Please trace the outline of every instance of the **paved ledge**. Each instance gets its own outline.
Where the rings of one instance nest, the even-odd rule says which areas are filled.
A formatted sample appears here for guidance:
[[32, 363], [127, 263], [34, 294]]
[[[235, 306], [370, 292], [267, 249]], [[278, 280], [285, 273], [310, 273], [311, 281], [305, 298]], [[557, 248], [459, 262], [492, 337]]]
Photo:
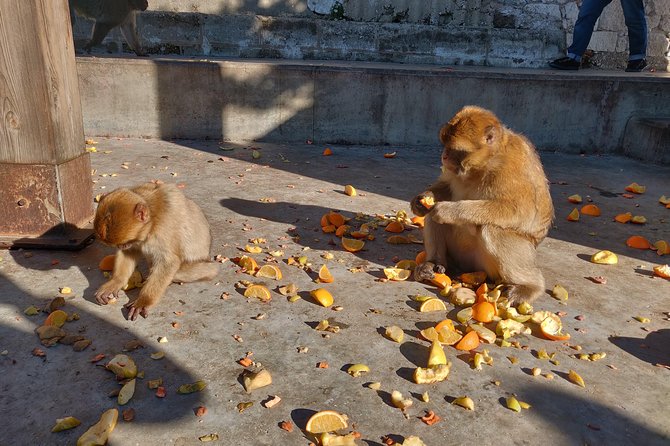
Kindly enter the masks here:
[[[665, 118], [669, 113], [667, 99], [670, 94], [670, 73], [626, 73], [622, 71], [584, 70], [577, 72], [560, 72], [549, 70], [435, 66], [352, 62], [226, 59], [78, 57], [77, 61], [86, 133], [93, 135], [163, 138], [207, 138], [237, 141], [303, 142], [308, 139], [319, 142], [355, 144], [433, 146], [440, 126], [465, 104], [476, 104], [492, 109], [510, 127], [527, 135], [542, 149], [574, 153], [621, 153], [627, 124], [630, 119]], [[644, 158], [651, 150], [626, 149], [630, 156]], [[668, 147], [668, 131], [652, 141]]]
[[[628, 248], [623, 241], [635, 233], [654, 241], [670, 235], [670, 211], [657, 203], [660, 194], [670, 195], [670, 166], [655, 166], [616, 156], [582, 156], [542, 152], [558, 217], [548, 237], [539, 247], [539, 260], [548, 288], [561, 283], [571, 296], [564, 306], [546, 294], [535, 303], [535, 310], [564, 311], [563, 324], [583, 353], [605, 352], [608, 356], [597, 362], [579, 360], [565, 342], [549, 342], [536, 334], [514, 336], [527, 350], [485, 344], [495, 362], [473, 371], [466, 355], [449, 346], [444, 348], [453, 368], [447, 381], [433, 385], [415, 385], [408, 377], [416, 366], [425, 366], [429, 347], [417, 332], [455, 313], [449, 303], [448, 312], [420, 313], [408, 295], [437, 295], [434, 287], [414, 282], [381, 283], [382, 269], [395, 263], [393, 259], [415, 257], [420, 245], [389, 245], [382, 230], [360, 253], [347, 253], [320, 231], [319, 218], [330, 209], [340, 209], [350, 218], [357, 212], [382, 213], [408, 209], [408, 200], [436, 176], [439, 149], [399, 148], [396, 159], [383, 158], [386, 147], [332, 146], [334, 156], [322, 157], [323, 145], [254, 143], [262, 157], [253, 160], [249, 146], [223, 145], [216, 141], [154, 141], [97, 138], [97, 153], [91, 154], [95, 194], [153, 179], [184, 184], [184, 192], [202, 207], [213, 228], [213, 253], [235, 258], [252, 238], [266, 238], [264, 254], [252, 255], [262, 264], [269, 250], [281, 249], [282, 281], [268, 281], [274, 299], [268, 303], [245, 299], [233, 284], [240, 280], [260, 280], [241, 272], [228, 260], [215, 281], [172, 286], [147, 320], [125, 321], [120, 307], [128, 300], [123, 292], [116, 304], [103, 307], [94, 303], [93, 294], [105, 279], [96, 265], [111, 250], [97, 243], [79, 252], [35, 251], [0, 251], [0, 353], [2, 418], [0, 445], [71, 445], [107, 408], [135, 409], [135, 422], [119, 421], [109, 445], [199, 446], [198, 437], [217, 432], [221, 439], [213, 445], [308, 446], [304, 418], [318, 410], [332, 409], [348, 414], [352, 427], [363, 434], [358, 446], [382, 446], [381, 435], [419, 436], [429, 445], [501, 444], [536, 445], [667, 445], [670, 438], [668, 419], [669, 370], [654, 364], [669, 364], [670, 326], [667, 316], [670, 281], [651, 277], [651, 266], [669, 261], [652, 251]], [[80, 320], [66, 323], [65, 330], [91, 338], [93, 345], [79, 354], [67, 345], [42, 347], [33, 331], [47, 315], [28, 317], [22, 313], [29, 305], [45, 306], [64, 285], [73, 289], [63, 310], [80, 314]], [[146, 347], [128, 353], [144, 373], [129, 404], [121, 407], [108, 394], [120, 387], [113, 374], [89, 362], [96, 354], [107, 354], [104, 364], [134, 338]], [[244, 368], [235, 362], [249, 353], [273, 373], [272, 386], [246, 394], [237, 379]], [[604, 214], [571, 223], [564, 218], [573, 207], [566, 198], [575, 193], [591, 197]], [[305, 254], [315, 269], [326, 262], [336, 281], [318, 286], [312, 274], [285, 263], [286, 257]], [[326, 285], [343, 311], [336, 312], [313, 303], [307, 292]], [[611, 249], [620, 257], [617, 265], [594, 265], [586, 259], [598, 249]], [[414, 401], [407, 418], [389, 403], [389, 393], [396, 389]], [[75, 415], [83, 424], [70, 432], [50, 433], [56, 418]], [[647, 216], [646, 226], [614, 223], [611, 216], [628, 211]], [[406, 330], [403, 345], [386, 340], [378, 331], [391, 324]], [[304, 298], [291, 304], [274, 289], [295, 282]], [[327, 338], [312, 327], [329, 317], [345, 328]], [[504, 407], [504, 398], [513, 394], [533, 407], [518, 414]], [[347, 364], [361, 362], [371, 366], [369, 375], [354, 379], [343, 370]], [[177, 395], [178, 386], [198, 380], [208, 383], [204, 391], [188, 395]], [[647, 192], [631, 200], [620, 196], [632, 180], [647, 186]], [[450, 404], [454, 398], [467, 395], [475, 401], [474, 413]], [[146, 382], [161, 377], [168, 395], [160, 400]], [[432, 409], [443, 421], [428, 427], [417, 418]], [[576, 370], [587, 383], [584, 389], [566, 380], [568, 370]], [[536, 358], [540, 348], [557, 355], [558, 365]], [[279, 395], [283, 402], [269, 410], [260, 405], [270, 395]], [[533, 366], [555, 375], [553, 380], [529, 374]], [[342, 194], [344, 184], [353, 184], [359, 191], [357, 198]], [[383, 383], [380, 393], [363, 387], [369, 380]], [[291, 434], [277, 427], [285, 419], [297, 427]], [[196, 417], [193, 410], [202, 404], [209, 409], [203, 418]], [[47, 352], [44, 359], [30, 354], [36, 346]], [[586, 279], [593, 276], [606, 276], [604, 286]], [[240, 414], [237, 404], [251, 401], [254, 405]], [[156, 351], [166, 352], [162, 361], [149, 358]], [[633, 316], [648, 317], [652, 321], [641, 325]], [[428, 390], [431, 402], [421, 402], [420, 395]], [[329, 362], [327, 370], [315, 367], [320, 360]], [[328, 251], [335, 256], [331, 261], [320, 256]], [[169, 343], [157, 343], [158, 336], [166, 336]]]

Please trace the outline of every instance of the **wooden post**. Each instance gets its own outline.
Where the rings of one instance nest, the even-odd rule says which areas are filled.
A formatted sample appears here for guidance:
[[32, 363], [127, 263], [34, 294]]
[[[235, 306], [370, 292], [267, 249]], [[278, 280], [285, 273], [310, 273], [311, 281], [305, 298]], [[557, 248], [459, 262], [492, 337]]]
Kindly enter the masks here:
[[69, 11], [67, 0], [31, 0], [9, 1], [1, 0], [0, 5], [0, 247], [81, 248], [92, 237], [92, 230], [83, 228], [90, 225], [92, 214], [92, 192], [90, 156], [85, 150], [81, 107]]

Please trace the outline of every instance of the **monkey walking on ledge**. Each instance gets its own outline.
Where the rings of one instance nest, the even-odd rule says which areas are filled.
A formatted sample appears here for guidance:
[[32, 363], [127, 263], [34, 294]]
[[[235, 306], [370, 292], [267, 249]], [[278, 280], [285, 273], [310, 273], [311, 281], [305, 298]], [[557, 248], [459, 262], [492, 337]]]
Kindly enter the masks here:
[[112, 278], [98, 289], [95, 296], [98, 303], [105, 305], [118, 296], [118, 292], [126, 285], [139, 260], [143, 255], [150, 264], [150, 272], [136, 300], [127, 303], [128, 319], [135, 320], [139, 314], [146, 319], [149, 309], [159, 302], [171, 282], [189, 282], [212, 279], [218, 274], [219, 268], [218, 264], [210, 261], [211, 235], [209, 225], [201, 209], [184, 195], [175, 185], [147, 183], [130, 189], [119, 188], [104, 196], [100, 201], [95, 215], [94, 228], [97, 236], [104, 243], [118, 248], [115, 260]]
[[75, 25], [75, 12], [80, 15], [95, 20], [91, 39], [85, 47], [86, 51], [90, 53], [92, 47], [100, 44], [108, 33], [116, 26], [120, 26], [122, 34], [133, 51], [139, 56], [146, 56], [140, 45], [136, 22], [136, 11], [145, 11], [148, 7], [148, 0], [69, 0], [70, 15], [73, 29]]
[[[442, 173], [437, 182], [411, 201], [412, 211], [419, 216], [425, 216], [424, 241], [427, 260], [415, 270], [415, 278], [419, 281], [432, 278], [435, 271], [442, 272], [448, 267], [464, 271], [485, 271], [489, 279], [503, 283], [503, 292], [512, 303], [534, 300], [545, 291], [544, 277], [536, 264], [536, 247], [546, 236], [554, 216], [554, 211], [547, 180], [536, 150], [529, 140], [505, 127], [492, 112], [479, 107], [467, 106], [458, 112], [440, 131], [440, 139], [444, 147], [442, 154]], [[431, 198], [436, 203], [430, 207]]]

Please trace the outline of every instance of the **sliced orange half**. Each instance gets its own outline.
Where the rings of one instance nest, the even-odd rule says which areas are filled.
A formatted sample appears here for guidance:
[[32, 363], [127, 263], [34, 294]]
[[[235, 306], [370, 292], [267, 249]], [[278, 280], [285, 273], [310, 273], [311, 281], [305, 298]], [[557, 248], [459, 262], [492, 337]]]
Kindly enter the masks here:
[[357, 252], [364, 248], [365, 242], [361, 240], [342, 237], [342, 247], [346, 250], [350, 252]]
[[254, 259], [250, 257], [245, 255], [245, 256], [240, 257], [237, 262], [239, 266], [246, 270], [248, 272], [253, 274], [254, 271], [258, 268], [258, 264], [257, 263]]
[[427, 300], [422, 303], [419, 309], [420, 313], [421, 312], [446, 311], [446, 307], [445, 303], [441, 300], [436, 298], [432, 298]]
[[260, 268], [256, 273], [256, 277], [271, 278], [269, 279], [281, 280], [283, 275], [280, 269], [275, 265], [271, 265], [267, 264]]
[[397, 268], [384, 268], [383, 271], [387, 279], [394, 281], [404, 281], [408, 279], [411, 275], [412, 271], [408, 269]]
[[627, 239], [626, 244], [629, 247], [639, 249], [648, 249], [652, 246], [650, 242], [645, 238], [641, 236], [632, 236]]
[[337, 431], [348, 427], [348, 418], [346, 415], [330, 410], [325, 410], [316, 413], [309, 418], [306, 425], [305, 430], [310, 433], [316, 434]]
[[466, 333], [460, 341], [453, 346], [457, 349], [464, 351], [468, 351], [476, 349], [480, 343], [478, 334], [474, 331], [469, 331], [471, 332]]
[[114, 266], [115, 259], [116, 255], [109, 255], [104, 257], [103, 257], [99, 263], [99, 269], [102, 271], [112, 271]]
[[319, 281], [323, 283], [332, 283], [334, 280], [334, 278], [325, 264], [324, 263], [319, 270], [318, 275]]
[[654, 274], [658, 276], [666, 279], [670, 279], [670, 266], [666, 264], [664, 265], [660, 265], [656, 266], [653, 268]]
[[270, 301], [272, 297], [270, 291], [266, 286], [258, 284], [254, 284], [245, 289], [244, 296], [248, 298], [254, 297], [259, 299], [265, 302]]
[[387, 232], [396, 233], [402, 233], [405, 229], [403, 224], [400, 222], [396, 221], [392, 221], [385, 227], [385, 231]]

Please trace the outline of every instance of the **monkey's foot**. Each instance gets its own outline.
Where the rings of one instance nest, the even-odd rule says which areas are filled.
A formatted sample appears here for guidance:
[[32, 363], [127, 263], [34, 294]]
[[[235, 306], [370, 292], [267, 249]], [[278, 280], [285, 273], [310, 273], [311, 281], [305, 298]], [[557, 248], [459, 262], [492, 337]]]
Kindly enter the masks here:
[[513, 284], [503, 286], [501, 290], [502, 295], [505, 296], [512, 305], [516, 305], [522, 302], [526, 302], [530, 303], [536, 299], [542, 292], [542, 288], [530, 285], [517, 285]]
[[425, 262], [422, 264], [417, 266], [415, 270], [414, 277], [416, 281], [420, 282], [425, 281], [429, 281], [435, 277], [435, 273], [439, 273], [443, 274], [446, 270], [445, 266], [429, 262]]

